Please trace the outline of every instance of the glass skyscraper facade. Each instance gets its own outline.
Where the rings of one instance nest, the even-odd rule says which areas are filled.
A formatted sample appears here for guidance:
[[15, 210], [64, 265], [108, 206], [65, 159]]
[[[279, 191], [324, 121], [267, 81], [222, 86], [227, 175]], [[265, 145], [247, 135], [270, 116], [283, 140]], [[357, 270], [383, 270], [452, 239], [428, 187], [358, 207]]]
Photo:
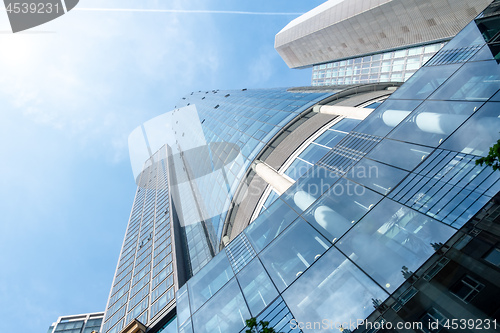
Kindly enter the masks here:
[[[145, 324], [152, 324], [175, 305], [174, 296], [176, 288], [210, 261], [220, 250], [223, 224], [235, 192], [252, 161], [266, 145], [283, 127], [317, 102], [328, 97], [333, 93], [296, 93], [281, 89], [247, 90], [231, 91], [202, 91], [190, 94], [182, 99], [182, 107], [145, 123], [132, 133], [130, 142], [133, 166], [136, 159], [147, 162], [134, 171], [138, 187], [119, 261], [108, 303], [103, 332], [118, 332], [135, 318]], [[170, 136], [158, 135], [165, 126], [171, 126]], [[157, 152], [144, 158], [150, 151]]]
[[[351, 129], [284, 193], [266, 208], [243, 232], [224, 245], [224, 225], [230, 210], [238, 203], [237, 191], [252, 162], [284, 127], [318, 102], [330, 98], [333, 93], [297, 93], [282, 89], [247, 91], [212, 91], [192, 93], [182, 100], [182, 108], [141, 126], [132, 136], [143, 143], [133, 145], [148, 162], [134, 173], [139, 184], [107, 308], [103, 332], [118, 332], [135, 318], [156, 332], [161, 328], [164, 332], [241, 332], [250, 317], [267, 320], [280, 331], [328, 332], [334, 330], [356, 330], [358, 321], [366, 318], [407, 280], [409, 272], [415, 272], [500, 191], [500, 173], [475, 163], [500, 136], [500, 32], [499, 6], [496, 0], [364, 120]], [[168, 138], [158, 139], [158, 123], [170, 129]]]
[[403, 82], [407, 80], [441, 48], [446, 43], [441, 42], [420, 46], [412, 47], [371, 55], [327, 63], [313, 66], [311, 85], [316, 86], [346, 84], [352, 84], [376, 82]]

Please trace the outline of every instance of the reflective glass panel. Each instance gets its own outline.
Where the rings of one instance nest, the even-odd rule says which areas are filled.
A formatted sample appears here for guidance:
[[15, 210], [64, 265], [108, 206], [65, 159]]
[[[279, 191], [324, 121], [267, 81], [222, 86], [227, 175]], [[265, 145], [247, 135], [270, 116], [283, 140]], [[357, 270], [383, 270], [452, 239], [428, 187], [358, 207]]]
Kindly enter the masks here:
[[384, 136], [388, 133], [410, 114], [422, 101], [406, 100], [391, 100], [389, 99], [384, 102], [365, 119], [359, 126], [354, 129], [355, 131], [380, 136]]
[[332, 148], [347, 134], [344, 133], [328, 130], [315, 140], [315, 142]]
[[500, 103], [490, 102], [481, 107], [468, 121], [464, 124], [449, 138], [439, 147], [441, 148], [482, 156], [487, 156], [489, 149], [500, 137]]
[[192, 311], [193, 312], [197, 310], [202, 305], [229, 281], [234, 275], [229, 262], [226, 256], [225, 252], [221, 252], [188, 281], [189, 295]]
[[312, 167], [312, 165], [299, 159], [295, 159], [295, 160], [287, 169], [284, 173], [291, 178], [296, 181], [299, 178]]
[[361, 121], [359, 120], [346, 118], [340, 121], [336, 124], [331, 127], [330, 129], [335, 130], [346, 132], [349, 132], [357, 126]]
[[495, 94], [500, 88], [500, 67], [496, 60], [491, 61], [477, 62], [471, 62], [466, 64], [461, 68], [440, 88], [430, 97], [431, 99], [446, 100], [484, 101], [485, 101]]
[[176, 297], [178, 298], [176, 299], [177, 313], [178, 319], [180, 324], [184, 323], [190, 316], [191, 314], [189, 306], [189, 302], [187, 288], [187, 284], [184, 284], [177, 292]]
[[298, 214], [293, 211], [288, 205], [279, 198], [278, 198], [270, 207], [256, 218], [244, 231], [257, 252], [259, 252], [276, 237], [294, 220], [298, 217]]
[[310, 170], [284, 193], [281, 198], [298, 212], [302, 212], [306, 209], [318, 198], [332, 186], [340, 177], [333, 172], [318, 166], [315, 166]]
[[[311, 144], [298, 156], [302, 159], [314, 164], [324, 156], [329, 150], [330, 149], [315, 144]], [[301, 175], [303, 174], [302, 172]]]
[[485, 41], [475, 21], [473, 21], [470, 23], [449, 42], [441, 50], [450, 50], [455, 48], [470, 47], [468, 46], [479, 45], [485, 43]]
[[[340, 323], [348, 323], [353, 322], [355, 326], [343, 326], [344, 329], [356, 330], [356, 320], [365, 318], [374, 310], [372, 299], [383, 301], [389, 296], [367, 276], [335, 248], [332, 248], [326, 253], [288, 289], [284, 292], [283, 297], [294, 315], [296, 322], [304, 322], [303, 332], [338, 332]], [[305, 323], [311, 323], [307, 327]], [[310, 327], [316, 323], [316, 327]]]
[[405, 267], [413, 272], [434, 253], [433, 243], [445, 243], [455, 231], [451, 228], [433, 219], [388, 199], [384, 199], [381, 203], [374, 208], [337, 243], [337, 247], [345, 254], [352, 259], [369, 275], [388, 291], [393, 292], [404, 280], [401, 270]]
[[179, 326], [178, 332], [181, 333], [193, 333], [193, 329], [192, 325], [191, 320], [189, 320], [184, 324]]
[[250, 310], [253, 316], [256, 316], [278, 296], [278, 293], [271, 280], [264, 269], [258, 258], [255, 258], [252, 262], [247, 265], [237, 276], [241, 288]]
[[346, 177], [364, 185], [382, 194], [388, 194], [409, 172], [367, 159], [363, 159], [346, 174]]
[[230, 333], [239, 332], [245, 325], [245, 320], [250, 319], [251, 317], [235, 278], [233, 279], [197, 312], [192, 316], [194, 331], [197, 333]]
[[498, 267], [500, 267], [500, 249], [498, 248], [493, 248], [484, 258], [485, 260], [494, 265]]
[[467, 118], [481, 106], [481, 103], [475, 102], [457, 102], [435, 101], [426, 101], [409, 117], [392, 132], [388, 137], [403, 141], [416, 143], [436, 147], [441, 143], [463, 123], [467, 120]]
[[294, 224], [281, 235], [266, 249], [259, 256], [278, 289], [282, 291], [286, 288], [316, 260], [332, 245], [307, 223], [303, 219], [298, 219]]
[[175, 317], [156, 332], [158, 333], [178, 333], [177, 326], [177, 318]]
[[497, 54], [498, 51], [493, 47], [487, 44], [482, 47], [470, 60], [470, 61], [474, 61], [489, 60], [495, 59], [494, 54]]
[[262, 321], [260, 320], [269, 322], [269, 327], [273, 327], [276, 332], [291, 333], [299, 333], [302, 332], [298, 329], [290, 329], [290, 321], [293, 320], [293, 316], [284, 301], [282, 297], [278, 297], [256, 318], [258, 322]]
[[411, 171], [431, 153], [432, 149], [421, 146], [387, 139], [385, 139], [377, 145], [367, 156], [369, 158]]
[[500, 29], [500, 17], [498, 16], [493, 16], [487, 15], [486, 17], [482, 17], [472, 22], [476, 24], [478, 29], [479, 29], [484, 39], [484, 41], [489, 42], [496, 36]]
[[451, 65], [423, 67], [411, 77], [408, 81], [389, 97], [389, 100], [397, 98], [400, 99], [425, 99], [432, 93], [447, 79], [461, 66], [457, 64]]
[[337, 183], [315, 203], [303, 214], [303, 217], [321, 232], [326, 237], [333, 242], [340, 237], [374, 206], [382, 199], [382, 196], [360, 185], [344, 179]]

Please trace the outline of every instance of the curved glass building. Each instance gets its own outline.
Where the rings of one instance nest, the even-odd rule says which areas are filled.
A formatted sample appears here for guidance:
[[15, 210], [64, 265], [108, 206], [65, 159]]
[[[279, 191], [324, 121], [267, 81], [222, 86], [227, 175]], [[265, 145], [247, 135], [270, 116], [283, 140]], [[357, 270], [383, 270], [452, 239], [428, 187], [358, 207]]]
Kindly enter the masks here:
[[[195, 92], [183, 98], [179, 107], [140, 126], [130, 136], [131, 160], [138, 188], [106, 310], [102, 333], [133, 332], [244, 332], [246, 319], [253, 317], [267, 321], [279, 332], [382, 331], [400, 332], [397, 323], [421, 323], [413, 331], [435, 332], [452, 330], [450, 319], [472, 319], [490, 323], [488, 331], [499, 331], [491, 325], [500, 313], [500, 304], [494, 297], [500, 292], [498, 250], [500, 239], [498, 199], [500, 172], [474, 163], [499, 139], [500, 119], [500, 17], [496, 0], [397, 90], [390, 84], [338, 86], [323, 91], [311, 88]], [[380, 324], [395, 324], [384, 331]], [[475, 331], [470, 326], [461, 332]]]

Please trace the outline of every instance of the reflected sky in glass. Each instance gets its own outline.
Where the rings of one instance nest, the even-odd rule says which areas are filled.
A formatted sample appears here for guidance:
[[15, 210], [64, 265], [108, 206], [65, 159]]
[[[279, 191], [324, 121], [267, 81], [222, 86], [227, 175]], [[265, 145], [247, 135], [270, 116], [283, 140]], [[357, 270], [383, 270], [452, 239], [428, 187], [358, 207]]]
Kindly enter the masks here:
[[194, 331], [198, 333], [211, 333], [215, 332], [222, 333], [230, 333], [239, 332], [245, 325], [245, 320], [250, 319], [251, 317], [235, 278], [233, 279], [197, 312], [193, 316], [193, 321]]
[[[367, 276], [335, 248], [331, 248], [305, 273], [287, 290], [283, 293], [283, 297], [294, 315], [296, 320], [302, 322], [321, 322], [325, 319], [327, 321], [325, 326], [314, 329], [303, 329], [304, 332], [339, 332], [339, 323], [354, 321], [365, 318], [374, 310], [372, 299], [384, 300], [389, 296]], [[353, 330], [356, 327], [343, 327]]]
[[413, 271], [417, 269], [434, 251], [432, 243], [446, 242], [455, 230], [431, 218], [404, 206], [389, 199], [385, 199], [374, 208], [337, 243], [337, 247], [389, 292], [393, 292], [404, 280], [401, 270], [404, 266]]
[[374, 206], [382, 199], [382, 196], [358, 184], [352, 182], [346, 179], [341, 179], [326, 193], [303, 214], [303, 217], [323, 234], [327, 238], [333, 242], [340, 237]]
[[271, 280], [264, 269], [258, 258], [255, 258], [252, 262], [247, 265], [237, 276], [238, 281], [242, 290], [248, 305], [253, 316], [256, 316], [278, 296], [278, 293]]
[[275, 284], [278, 289], [282, 291], [286, 288], [298, 277], [332, 245], [306, 222], [300, 218], [288, 229], [274, 241], [269, 246], [266, 250], [262, 252], [259, 256]]

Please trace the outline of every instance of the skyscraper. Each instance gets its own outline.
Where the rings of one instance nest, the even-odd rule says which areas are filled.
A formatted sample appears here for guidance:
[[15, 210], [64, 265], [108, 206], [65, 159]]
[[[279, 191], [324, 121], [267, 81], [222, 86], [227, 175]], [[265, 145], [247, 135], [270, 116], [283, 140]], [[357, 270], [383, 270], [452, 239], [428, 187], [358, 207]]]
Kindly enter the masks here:
[[[133, 132], [129, 142], [132, 164], [138, 187], [107, 307], [103, 332], [137, 332], [147, 328], [152, 332], [240, 332], [249, 317], [267, 320], [281, 331], [325, 332], [338, 329], [355, 330], [361, 321], [401, 296], [396, 294], [438, 251], [465, 228], [471, 220], [500, 190], [500, 173], [474, 163], [499, 137], [500, 73], [497, 42], [500, 35], [500, 16], [496, 0], [394, 93], [390, 84], [379, 84], [331, 87], [328, 92], [311, 88], [194, 92], [182, 99], [182, 107], [147, 122]], [[480, 277], [461, 278], [475, 294], [482, 293]], [[495, 244], [485, 244], [488, 260], [496, 262]], [[477, 319], [492, 320], [496, 309], [488, 313], [476, 312]], [[374, 110], [363, 108], [388, 95], [388, 99]], [[276, 195], [262, 199], [271, 189]], [[491, 267], [492, 275], [499, 269]]]
[[275, 48], [290, 68], [312, 67], [312, 85], [350, 84], [386, 81], [405, 81], [444, 45], [489, 4], [489, 0], [476, 0], [472, 1], [460, 0], [427, 0], [423, 1], [403, 0], [376, 1], [362, 0], [329, 0], [292, 21], [276, 35]]

